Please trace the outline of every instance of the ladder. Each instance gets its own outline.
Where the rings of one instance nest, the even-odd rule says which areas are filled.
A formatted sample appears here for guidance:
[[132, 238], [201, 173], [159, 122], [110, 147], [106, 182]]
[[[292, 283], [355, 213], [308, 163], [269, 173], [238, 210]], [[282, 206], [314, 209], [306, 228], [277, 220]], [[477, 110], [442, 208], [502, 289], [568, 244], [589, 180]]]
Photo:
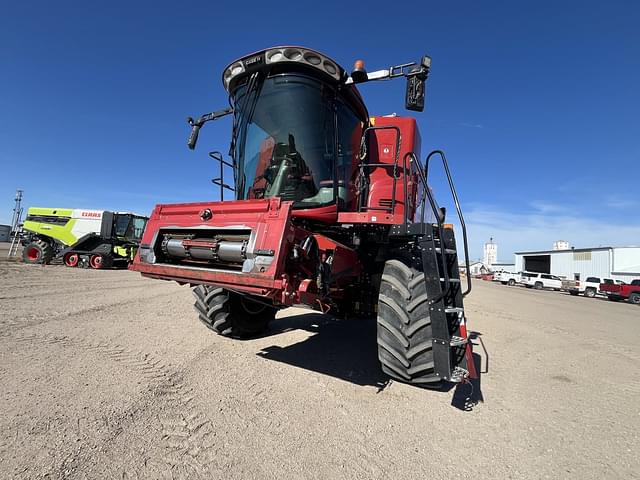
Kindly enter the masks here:
[[13, 237], [11, 243], [8, 253], [7, 257], [10, 258], [16, 256], [20, 245], [20, 241], [22, 236], [23, 230], [22, 226], [20, 224], [12, 233]]
[[[468, 247], [466, 228], [456, 192], [445, 155], [441, 150], [435, 150], [428, 155], [423, 168], [415, 154], [411, 152], [406, 155], [409, 159], [423, 186], [420, 221], [415, 223], [406, 222], [391, 227], [390, 234], [413, 238], [417, 248], [416, 256], [421, 256], [425, 280], [426, 293], [429, 300], [430, 318], [432, 330], [432, 346], [435, 375], [443, 380], [454, 383], [464, 382], [469, 378], [478, 378], [473, 359], [472, 346], [468, 337], [463, 299], [471, 290], [471, 281], [469, 276]], [[446, 174], [462, 232], [465, 261], [467, 268], [467, 288], [463, 291], [460, 275], [458, 257], [453, 227], [444, 224], [445, 211], [437, 206], [427, 182], [430, 159], [435, 155], [439, 156]], [[427, 201], [437, 223], [424, 223]]]
[[446, 381], [457, 383], [476, 376], [466, 325], [462, 286], [459, 271], [458, 258], [453, 228], [441, 228], [437, 225], [428, 225], [425, 233], [418, 241], [424, 267], [427, 295], [430, 300], [430, 311], [433, 339], [433, 348], [435, 375]]

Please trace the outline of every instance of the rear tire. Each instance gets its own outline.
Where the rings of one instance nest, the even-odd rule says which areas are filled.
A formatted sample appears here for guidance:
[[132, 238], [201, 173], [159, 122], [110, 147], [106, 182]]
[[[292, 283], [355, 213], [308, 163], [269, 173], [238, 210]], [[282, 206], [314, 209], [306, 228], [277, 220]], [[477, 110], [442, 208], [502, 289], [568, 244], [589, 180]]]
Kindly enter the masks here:
[[640, 294], [638, 293], [631, 293], [628, 300], [629, 300], [629, 302], [636, 305], [640, 305]]
[[596, 290], [593, 288], [587, 288], [584, 293], [584, 296], [588, 298], [594, 298], [596, 295]]
[[575, 296], [577, 296], [579, 293], [579, 291], [573, 290], [569, 290], [570, 295]]
[[259, 335], [267, 329], [268, 325], [275, 317], [277, 309], [271, 306], [253, 301], [246, 297], [219, 287], [200, 285], [193, 289], [193, 293], [196, 299], [194, 306], [201, 321], [210, 329], [221, 335], [236, 338], [249, 338]]
[[38, 238], [23, 248], [23, 262], [29, 264], [49, 264], [54, 256], [53, 248], [50, 244]]
[[424, 274], [408, 261], [403, 259], [390, 259], [385, 264], [378, 299], [377, 333], [378, 355], [383, 371], [393, 379], [412, 384], [438, 384], [442, 381], [435, 374], [432, 346], [433, 337]]
[[537, 290], [542, 290], [543, 288], [543, 284], [541, 282], [537, 282], [534, 284], [534, 288]]
[[515, 281], [514, 279], [509, 279], [507, 283], [510, 286], [514, 286], [516, 282]]

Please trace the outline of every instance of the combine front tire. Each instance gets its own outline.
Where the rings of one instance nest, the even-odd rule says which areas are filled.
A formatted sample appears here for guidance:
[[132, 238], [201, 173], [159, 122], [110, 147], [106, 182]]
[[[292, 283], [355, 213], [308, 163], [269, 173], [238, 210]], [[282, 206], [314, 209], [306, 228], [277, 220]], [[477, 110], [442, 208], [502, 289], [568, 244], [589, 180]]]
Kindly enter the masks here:
[[391, 377], [400, 381], [415, 384], [437, 384], [441, 380], [435, 375], [432, 345], [433, 337], [424, 274], [408, 261], [396, 259], [386, 261], [381, 281], [378, 302], [377, 333], [378, 355], [383, 371]]
[[223, 288], [200, 285], [192, 290], [196, 299], [194, 306], [200, 319], [206, 326], [220, 335], [237, 338], [247, 338], [255, 336], [266, 330], [268, 323], [275, 318], [276, 309], [268, 305], [253, 301], [244, 296], [229, 291]]
[[38, 239], [25, 246], [23, 250], [23, 259], [24, 263], [33, 264], [48, 264], [52, 260], [54, 253], [50, 244], [42, 240]]

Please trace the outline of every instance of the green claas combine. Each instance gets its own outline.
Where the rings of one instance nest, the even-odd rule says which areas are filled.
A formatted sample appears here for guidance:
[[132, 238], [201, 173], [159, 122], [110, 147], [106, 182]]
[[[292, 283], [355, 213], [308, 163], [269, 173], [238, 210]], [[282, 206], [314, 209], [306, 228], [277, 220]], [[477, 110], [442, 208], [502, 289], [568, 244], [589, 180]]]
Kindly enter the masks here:
[[61, 258], [67, 267], [90, 267], [96, 269], [110, 268], [115, 265], [128, 265], [135, 255], [148, 218], [130, 213], [98, 210], [51, 208], [29, 208], [23, 227], [22, 241], [23, 247], [23, 259], [25, 263], [35, 263], [48, 264], [55, 258]]

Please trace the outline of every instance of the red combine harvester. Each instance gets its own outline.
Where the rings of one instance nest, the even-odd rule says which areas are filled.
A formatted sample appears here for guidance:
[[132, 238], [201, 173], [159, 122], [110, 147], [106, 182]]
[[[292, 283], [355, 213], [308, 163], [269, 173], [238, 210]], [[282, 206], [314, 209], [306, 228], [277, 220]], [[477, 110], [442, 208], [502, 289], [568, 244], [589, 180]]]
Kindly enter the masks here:
[[[439, 157], [446, 172], [464, 236], [465, 259], [467, 247], [466, 230], [444, 152], [435, 151], [428, 155], [424, 166], [419, 162], [421, 138], [414, 118], [393, 116], [371, 117], [355, 84], [399, 77], [407, 78], [405, 106], [408, 110], [422, 111], [431, 58], [367, 74], [362, 61], [357, 61], [350, 75], [325, 54], [299, 47], [276, 47], [248, 55], [230, 64], [223, 72], [223, 83], [232, 107], [188, 120], [193, 129], [187, 146], [194, 149], [201, 126], [224, 115], [234, 116], [229, 161], [216, 151], [209, 155], [219, 163], [220, 176], [211, 181], [219, 186], [221, 201], [155, 206], [132, 267], [146, 276], [194, 286], [195, 306], [202, 323], [219, 334], [236, 338], [255, 336], [264, 331], [279, 309], [291, 306], [303, 306], [338, 316], [377, 316], [377, 345], [382, 368], [391, 378], [414, 384], [460, 382], [475, 375], [470, 342], [466, 331], [463, 298], [471, 289], [470, 278], [463, 293], [453, 227], [445, 222], [445, 209], [438, 206], [427, 183], [430, 158]], [[225, 190], [234, 192], [235, 200], [224, 200]], [[234, 179], [233, 185], [226, 184], [225, 173]]]

